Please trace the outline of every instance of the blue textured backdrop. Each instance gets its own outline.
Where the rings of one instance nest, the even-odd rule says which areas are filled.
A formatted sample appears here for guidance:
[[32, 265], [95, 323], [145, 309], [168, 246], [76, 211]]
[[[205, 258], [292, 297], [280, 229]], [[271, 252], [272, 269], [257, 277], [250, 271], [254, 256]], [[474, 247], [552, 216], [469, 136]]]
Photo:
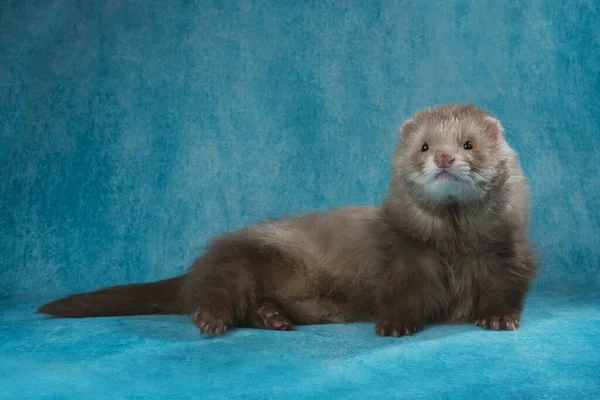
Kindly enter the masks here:
[[446, 102], [474, 102], [492, 111], [505, 125], [510, 142], [519, 150], [533, 189], [534, 215], [533, 237], [543, 253], [544, 269], [538, 284], [550, 286], [598, 283], [600, 186], [598, 181], [600, 108], [600, 18], [596, 2], [572, 2], [559, 7], [557, 2], [465, 1], [432, 2], [358, 1], [331, 2], [255, 1], [206, 1], [148, 2], [2, 1], [0, 28], [1, 140], [0, 164], [0, 292], [4, 294], [84, 290], [112, 283], [157, 279], [182, 272], [211, 236], [265, 218], [320, 208], [380, 202], [387, 188], [389, 159], [401, 121], [419, 108]]
[[[42, 395], [122, 398], [133, 394], [157, 397], [225, 398], [229, 396], [309, 398], [593, 398], [600, 390], [599, 236], [600, 12], [598, 1], [305, 1], [148, 1], [0, 1], [0, 298], [0, 366], [0, 398], [27, 398]], [[419, 335], [401, 340], [375, 337], [372, 324], [313, 326], [285, 333], [238, 329], [217, 340], [203, 339], [185, 317], [139, 317], [57, 321], [32, 314], [37, 305], [53, 296], [119, 283], [154, 280], [183, 272], [211, 236], [268, 217], [344, 205], [378, 203], [387, 192], [389, 160], [401, 121], [419, 108], [449, 102], [477, 102], [501, 119], [531, 181], [534, 210], [533, 238], [543, 254], [543, 270], [518, 332], [494, 333], [472, 327], [430, 327]]]

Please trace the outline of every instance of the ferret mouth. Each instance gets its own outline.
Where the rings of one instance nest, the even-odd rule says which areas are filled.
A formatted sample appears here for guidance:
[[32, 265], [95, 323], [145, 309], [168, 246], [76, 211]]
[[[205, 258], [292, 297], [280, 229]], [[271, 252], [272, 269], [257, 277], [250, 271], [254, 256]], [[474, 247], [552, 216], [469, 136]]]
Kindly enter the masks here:
[[437, 174], [435, 178], [436, 181], [454, 181], [456, 178], [452, 173], [444, 169]]

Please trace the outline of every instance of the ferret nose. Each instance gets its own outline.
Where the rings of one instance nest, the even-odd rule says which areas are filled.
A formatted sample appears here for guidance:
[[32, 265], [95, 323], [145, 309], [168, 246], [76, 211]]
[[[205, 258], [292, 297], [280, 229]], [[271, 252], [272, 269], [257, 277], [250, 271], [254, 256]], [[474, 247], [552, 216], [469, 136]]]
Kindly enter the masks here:
[[454, 156], [452, 154], [445, 152], [436, 152], [434, 156], [434, 161], [435, 165], [439, 168], [449, 168], [452, 164], [454, 160]]

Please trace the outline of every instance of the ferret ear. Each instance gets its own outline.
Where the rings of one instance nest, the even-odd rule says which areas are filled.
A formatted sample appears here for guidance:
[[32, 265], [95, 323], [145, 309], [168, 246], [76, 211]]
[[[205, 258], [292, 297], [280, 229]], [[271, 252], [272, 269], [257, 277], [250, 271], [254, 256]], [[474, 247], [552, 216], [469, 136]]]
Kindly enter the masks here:
[[417, 125], [414, 121], [413, 119], [409, 119], [403, 123], [401, 127], [401, 135], [402, 141], [406, 141], [407, 140], [414, 135], [417, 129]]
[[485, 120], [486, 125], [485, 132], [491, 140], [492, 139], [496, 143], [503, 134], [503, 128], [499, 120], [495, 118], [488, 116]]

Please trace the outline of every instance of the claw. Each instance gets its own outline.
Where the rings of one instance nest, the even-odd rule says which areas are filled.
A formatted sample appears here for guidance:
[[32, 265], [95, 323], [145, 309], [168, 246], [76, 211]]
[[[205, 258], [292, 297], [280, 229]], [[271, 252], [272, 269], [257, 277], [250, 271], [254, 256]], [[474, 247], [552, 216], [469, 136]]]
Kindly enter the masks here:
[[498, 330], [499, 328], [499, 322], [498, 318], [492, 318], [490, 325], [490, 328], [494, 330]]
[[421, 329], [420, 328], [420, 325], [408, 323], [393, 320], [391, 321], [385, 321], [379, 322], [376, 326], [376, 334], [380, 336], [391, 336], [396, 337], [409, 336]]
[[519, 327], [520, 323], [518, 316], [510, 315], [506, 315], [502, 316], [493, 316], [476, 320], [475, 325], [483, 327], [484, 329], [497, 330], [514, 330]]

